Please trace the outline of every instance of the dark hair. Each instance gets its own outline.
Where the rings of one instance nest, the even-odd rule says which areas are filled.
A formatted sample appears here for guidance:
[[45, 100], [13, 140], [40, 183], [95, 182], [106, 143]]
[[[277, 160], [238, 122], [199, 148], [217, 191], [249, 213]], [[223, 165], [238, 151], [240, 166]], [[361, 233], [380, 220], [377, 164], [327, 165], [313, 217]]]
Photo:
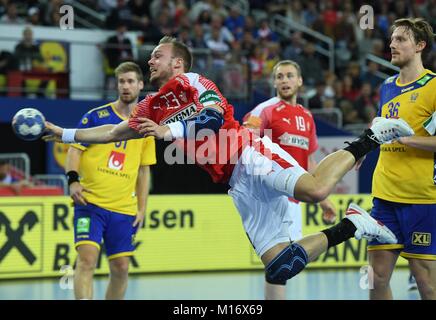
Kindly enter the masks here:
[[9, 163], [4, 160], [0, 160], [0, 166], [2, 166], [7, 164]]
[[426, 45], [422, 52], [422, 57], [425, 58], [431, 50], [432, 48], [434, 37], [432, 26], [428, 22], [422, 18], [404, 18], [400, 19], [396, 19], [394, 23], [391, 28], [392, 33], [396, 28], [400, 27], [404, 27], [412, 33], [416, 44], [421, 41], [425, 41]]
[[172, 52], [173, 56], [177, 58], [181, 58], [183, 60], [184, 70], [185, 72], [189, 72], [191, 70], [193, 58], [192, 54], [188, 47], [183, 43], [179, 41], [175, 38], [170, 36], [165, 36], [159, 41], [159, 45], [161, 44], [165, 44], [169, 43], [172, 44]]
[[115, 74], [118, 79], [118, 77], [121, 73], [122, 74], [129, 72], [134, 72], [138, 75], [137, 76], [138, 81], [143, 81], [143, 74], [141, 69], [136, 63], [132, 62], [122, 62], [115, 70]]

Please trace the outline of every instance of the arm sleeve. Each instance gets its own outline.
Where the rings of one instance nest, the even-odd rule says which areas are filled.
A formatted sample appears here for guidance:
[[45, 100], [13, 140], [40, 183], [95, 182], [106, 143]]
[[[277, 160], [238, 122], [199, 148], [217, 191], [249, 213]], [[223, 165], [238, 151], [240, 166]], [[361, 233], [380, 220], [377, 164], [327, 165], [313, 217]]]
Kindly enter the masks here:
[[149, 105], [151, 98], [151, 96], [149, 95], [137, 104], [133, 111], [131, 113], [128, 120], [128, 124], [130, 128], [136, 131], [138, 131], [138, 125], [142, 122], [138, 121], [138, 117], [143, 117], [148, 118], [154, 121], [155, 120], [151, 118], [151, 115]]
[[141, 160], [141, 165], [152, 165], [156, 164], [157, 160], [156, 159], [156, 155], [155, 138], [153, 137], [148, 137], [143, 140], [143, 148]]

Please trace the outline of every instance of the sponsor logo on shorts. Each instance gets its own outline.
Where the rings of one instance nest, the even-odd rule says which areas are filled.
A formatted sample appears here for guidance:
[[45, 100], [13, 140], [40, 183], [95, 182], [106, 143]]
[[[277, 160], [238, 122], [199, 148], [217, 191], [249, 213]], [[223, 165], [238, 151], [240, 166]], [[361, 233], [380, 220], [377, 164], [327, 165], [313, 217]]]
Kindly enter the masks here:
[[79, 233], [89, 233], [90, 229], [90, 218], [88, 217], [82, 217], [77, 220], [76, 232]]
[[430, 246], [431, 244], [431, 234], [429, 233], [413, 232], [412, 237], [412, 243], [413, 245], [424, 246]]

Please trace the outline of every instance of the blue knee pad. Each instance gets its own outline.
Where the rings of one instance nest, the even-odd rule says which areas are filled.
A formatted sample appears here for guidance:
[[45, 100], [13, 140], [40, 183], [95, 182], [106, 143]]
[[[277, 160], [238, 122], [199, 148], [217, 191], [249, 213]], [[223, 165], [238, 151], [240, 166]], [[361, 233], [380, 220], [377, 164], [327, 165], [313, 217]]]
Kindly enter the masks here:
[[300, 245], [296, 243], [292, 243], [286, 248], [276, 257], [267, 265], [265, 275], [266, 280], [268, 283], [275, 284], [285, 285], [287, 280], [293, 277], [303, 270], [308, 262], [308, 257], [306, 251]]

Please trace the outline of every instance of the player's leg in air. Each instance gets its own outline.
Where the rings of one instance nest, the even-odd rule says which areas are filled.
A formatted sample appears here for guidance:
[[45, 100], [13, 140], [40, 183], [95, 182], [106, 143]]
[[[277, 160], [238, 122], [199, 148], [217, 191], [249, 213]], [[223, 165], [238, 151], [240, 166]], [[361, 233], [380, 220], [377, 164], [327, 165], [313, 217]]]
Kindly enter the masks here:
[[[400, 120], [396, 122], [392, 120], [378, 119], [365, 133], [347, 147], [330, 155], [323, 160], [312, 175], [303, 170], [292, 157], [265, 137], [261, 139], [262, 148], [250, 147], [245, 150], [234, 170], [230, 184], [232, 188], [229, 192], [240, 214], [246, 231], [255, 250], [265, 266], [267, 286], [265, 292], [267, 298], [284, 299], [284, 290], [275, 291], [276, 295], [271, 295], [268, 286], [285, 286], [286, 282], [304, 269], [306, 265], [328, 249], [353, 237], [360, 239], [374, 239], [388, 243], [396, 243], [395, 235], [387, 228], [369, 216], [366, 211], [354, 204], [350, 205], [343, 220], [334, 226], [315, 234], [307, 236], [298, 241], [291, 243], [289, 237], [289, 225], [283, 221], [287, 206], [288, 195], [298, 200], [314, 203], [325, 199], [339, 180], [367, 153], [378, 148], [379, 144], [386, 142], [400, 136], [414, 134], [409, 130], [409, 126]], [[260, 150], [271, 150], [271, 156], [265, 156]]]

